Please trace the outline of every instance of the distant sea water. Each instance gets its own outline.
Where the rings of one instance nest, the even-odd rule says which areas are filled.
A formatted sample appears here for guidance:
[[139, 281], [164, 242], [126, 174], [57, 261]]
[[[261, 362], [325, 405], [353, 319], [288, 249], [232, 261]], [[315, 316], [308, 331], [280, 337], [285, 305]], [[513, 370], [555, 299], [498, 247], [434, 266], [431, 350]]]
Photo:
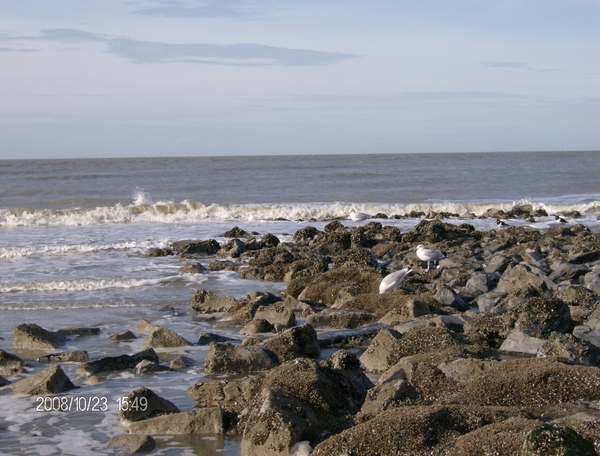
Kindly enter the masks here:
[[[34, 354], [12, 349], [12, 328], [22, 322], [35, 323], [49, 330], [73, 326], [100, 326], [101, 336], [72, 339], [63, 349], [86, 349], [92, 358], [141, 351], [143, 333], [138, 340], [117, 344], [108, 340], [111, 334], [134, 328], [141, 317], [168, 327], [193, 342], [201, 331], [214, 331], [208, 324], [193, 320], [188, 303], [195, 289], [204, 288], [239, 298], [252, 291], [283, 292], [286, 284], [243, 280], [233, 271], [181, 274], [177, 257], [145, 258], [151, 248], [166, 247], [176, 240], [213, 238], [224, 243], [223, 233], [234, 226], [262, 234], [273, 233], [284, 241], [291, 241], [294, 231], [310, 224], [320, 229], [335, 218], [352, 227], [356, 223], [346, 220], [351, 209], [395, 218], [378, 220], [406, 231], [412, 229], [422, 218], [404, 217], [412, 212], [447, 212], [459, 215], [445, 220], [450, 223], [470, 223], [480, 230], [496, 229], [496, 220], [472, 218], [491, 208], [508, 210], [519, 206], [545, 210], [549, 215], [532, 221], [516, 219], [505, 223], [544, 230], [560, 223], [554, 215], [578, 211], [582, 217], [565, 216], [567, 224], [582, 223], [595, 231], [600, 230], [600, 151], [568, 152], [224, 157], [0, 161], [0, 338], [0, 348], [30, 359]], [[107, 397], [111, 406], [105, 413], [37, 411], [35, 398], [3, 396], [0, 417], [0, 446], [3, 454], [110, 454], [106, 445], [111, 436], [127, 432], [118, 419], [117, 399], [140, 386], [148, 386], [186, 411], [195, 405], [184, 390], [204, 377], [203, 364], [208, 347], [197, 346], [186, 349], [158, 351], [162, 360], [183, 354], [198, 361], [191, 369], [143, 378], [120, 372], [96, 384], [76, 373], [77, 364], [64, 362], [63, 368], [81, 389], [71, 394]], [[214, 436], [205, 438], [167, 437], [158, 440], [157, 454], [240, 454], [237, 441]], [[31, 373], [43, 370], [45, 364], [32, 362]], [[164, 305], [174, 306], [180, 314], [158, 310]], [[233, 338], [242, 339], [234, 330], [220, 330]]]

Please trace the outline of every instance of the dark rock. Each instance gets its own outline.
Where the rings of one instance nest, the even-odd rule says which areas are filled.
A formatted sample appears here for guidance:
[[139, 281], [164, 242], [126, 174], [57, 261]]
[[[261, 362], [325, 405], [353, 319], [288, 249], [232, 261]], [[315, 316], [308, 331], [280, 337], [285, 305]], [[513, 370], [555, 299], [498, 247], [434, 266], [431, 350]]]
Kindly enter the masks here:
[[153, 451], [156, 447], [155, 439], [148, 435], [140, 435], [124, 434], [122, 435], [113, 436], [109, 441], [108, 446], [116, 449], [119, 454], [129, 454], [148, 453]]
[[322, 334], [319, 339], [319, 344], [321, 349], [332, 348], [352, 348], [368, 346], [376, 335], [380, 332], [384, 325], [380, 323], [376, 323], [351, 330], [329, 331]]
[[196, 345], [208, 345], [212, 342], [230, 342], [235, 340], [235, 339], [213, 333], [201, 332], [200, 331], [198, 340]]
[[167, 414], [178, 413], [180, 410], [171, 402], [161, 397], [149, 388], [141, 387], [120, 398], [120, 405], [119, 418], [125, 421], [132, 422]]
[[259, 242], [260, 248], [268, 248], [277, 247], [278, 244], [279, 246], [280, 241], [278, 237], [272, 234], [268, 233], [263, 236]]
[[100, 328], [94, 328], [96, 327], [89, 328], [79, 327], [70, 328], [60, 329], [54, 331], [57, 335], [62, 336], [85, 336], [96, 335], [100, 334]]
[[8, 377], [24, 373], [25, 362], [19, 357], [15, 355], [0, 349], [0, 375], [4, 377]]
[[172, 370], [181, 370], [192, 366], [197, 363], [192, 359], [184, 356], [178, 356], [178, 357], [170, 361], [169, 368]]
[[235, 238], [226, 242], [223, 246], [216, 254], [220, 257], [224, 257], [239, 258], [243, 253], [247, 251], [247, 248], [245, 243], [239, 239]]
[[188, 240], [177, 241], [172, 244], [173, 251], [181, 256], [204, 256], [216, 254], [220, 247], [219, 243], [213, 239], [200, 241]]
[[197, 262], [188, 262], [183, 266], [179, 268], [178, 267], [178, 272], [182, 274], [194, 274], [203, 273], [207, 271], [207, 270], [201, 263]]
[[236, 226], [233, 227], [233, 228], [229, 230], [222, 234], [222, 237], [233, 238], [245, 238], [250, 236], [250, 234], [244, 230]]
[[174, 255], [174, 251], [172, 249], [168, 248], [155, 248], [148, 251], [145, 255], [145, 257], [161, 257]]
[[159, 362], [159, 358], [153, 349], [149, 348], [133, 355], [122, 355], [114, 357], [104, 357], [97, 360], [87, 362], [82, 364], [78, 369], [78, 373], [85, 373], [89, 375], [93, 375], [103, 372], [107, 372], [128, 369], [133, 369], [140, 361], [147, 360], [154, 362]]
[[518, 307], [514, 312], [517, 316], [513, 327], [532, 337], [545, 338], [552, 332], [566, 333], [572, 331], [573, 325], [569, 308], [565, 303], [557, 299], [544, 297], [529, 298], [526, 303]]
[[173, 370], [169, 367], [162, 365], [157, 362], [147, 360], [143, 360], [136, 365], [133, 372], [136, 377], [146, 374], [158, 373], [159, 372], [171, 371]]
[[523, 445], [521, 455], [526, 456], [560, 455], [585, 456], [597, 455], [593, 442], [584, 438], [572, 429], [567, 427], [561, 427], [550, 424], [543, 424], [532, 430], [526, 437]]
[[295, 242], [298, 242], [310, 240], [314, 238], [320, 231], [315, 228], [316, 227], [309, 226], [307, 226], [295, 232], [293, 238]]
[[87, 351], [71, 351], [67, 352], [55, 353], [48, 355], [44, 356], [37, 359], [38, 362], [85, 362], [89, 361], [89, 359]]
[[162, 327], [153, 331], [150, 334], [142, 343], [145, 348], [156, 348], [171, 347], [192, 346], [193, 344], [174, 332]]

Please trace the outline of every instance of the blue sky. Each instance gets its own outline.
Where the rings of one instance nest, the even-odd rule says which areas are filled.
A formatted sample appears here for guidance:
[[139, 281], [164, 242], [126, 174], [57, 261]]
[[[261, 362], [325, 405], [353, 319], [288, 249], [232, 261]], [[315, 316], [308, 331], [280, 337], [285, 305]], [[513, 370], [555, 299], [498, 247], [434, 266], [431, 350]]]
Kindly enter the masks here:
[[0, 158], [70, 158], [81, 157], [456, 152], [600, 149], [600, 0], [528, 0], [312, 1], [232, 1], [0, 0]]

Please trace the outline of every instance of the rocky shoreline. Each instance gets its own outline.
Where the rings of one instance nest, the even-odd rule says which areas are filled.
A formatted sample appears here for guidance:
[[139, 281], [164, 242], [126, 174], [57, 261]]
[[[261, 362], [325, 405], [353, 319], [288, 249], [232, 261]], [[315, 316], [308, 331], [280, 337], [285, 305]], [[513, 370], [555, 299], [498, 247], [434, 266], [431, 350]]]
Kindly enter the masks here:
[[[125, 368], [148, 377], [148, 387], [130, 392], [127, 403], [146, 405], [119, 412], [130, 433], [114, 437], [110, 445], [122, 452], [153, 451], [152, 434], [239, 434], [244, 455], [466, 455], [531, 455], [554, 454], [595, 455], [600, 448], [600, 237], [582, 225], [557, 226], [544, 232], [499, 224], [497, 230], [479, 231], [469, 224], [456, 225], [426, 218], [408, 233], [375, 220], [356, 227], [347, 227], [334, 220], [321, 231], [309, 225], [293, 234], [294, 242], [282, 242], [272, 234], [247, 233], [236, 227], [223, 235], [231, 239], [221, 246], [215, 239], [177, 241], [170, 248], [151, 251], [148, 256], [179, 255], [182, 273], [203, 274], [207, 258], [209, 270], [234, 270], [247, 279], [287, 282], [284, 295], [256, 292], [238, 300], [206, 290], [195, 290], [189, 305], [197, 317], [217, 328], [235, 328], [246, 337], [241, 344], [214, 333], [201, 334], [198, 341], [189, 341], [167, 328], [141, 320], [135, 330], [146, 335], [143, 352], [89, 360], [87, 352], [55, 352], [69, 336], [97, 334], [97, 327], [50, 331], [30, 323], [14, 327], [14, 348], [47, 350], [48, 370], [24, 378], [27, 361], [0, 350], [0, 394], [54, 395], [76, 388], [56, 362], [81, 362], [78, 372], [89, 377]], [[163, 365], [153, 348], [192, 346], [196, 344], [210, 345], [205, 365], [206, 381], [186, 384], [188, 395], [199, 405], [185, 412], [152, 391], [152, 374], [185, 368], [192, 361], [182, 356]], [[404, 268], [412, 268], [399, 289], [379, 294], [379, 284], [386, 275]], [[416, 256], [416, 247], [421, 243], [446, 254], [432, 270]], [[131, 332], [111, 336], [116, 341], [139, 336]], [[486, 214], [497, 218], [508, 214]]]

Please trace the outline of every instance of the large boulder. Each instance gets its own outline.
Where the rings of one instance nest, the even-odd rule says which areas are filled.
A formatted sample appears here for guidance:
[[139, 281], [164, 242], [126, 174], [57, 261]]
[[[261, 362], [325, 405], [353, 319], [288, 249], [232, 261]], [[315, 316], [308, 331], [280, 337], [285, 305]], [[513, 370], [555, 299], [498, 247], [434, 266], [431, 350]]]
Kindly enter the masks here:
[[55, 349], [64, 344], [66, 340], [66, 337], [53, 332], [48, 331], [41, 327], [35, 324], [19, 324], [13, 328], [14, 340], [13, 344], [14, 348], [33, 350], [44, 350]]
[[259, 346], [238, 346], [228, 343], [217, 343], [213, 342], [210, 345], [208, 354], [205, 363], [205, 369], [207, 373], [217, 374], [234, 373], [239, 374], [269, 370], [277, 366], [279, 363], [275, 354], [266, 348]]
[[[340, 268], [342, 269], [333, 270], [326, 272], [310, 280], [303, 290], [297, 295], [291, 294], [297, 298], [309, 302], [321, 303], [329, 307], [335, 304], [350, 300], [354, 297], [364, 293], [378, 293], [381, 279], [381, 275], [375, 272], [365, 271], [360, 271], [354, 268]], [[303, 280], [303, 278], [291, 280], [288, 286], [288, 291], [293, 290], [296, 280]]]
[[266, 320], [272, 324], [278, 324], [288, 328], [296, 325], [296, 319], [293, 311], [281, 305], [273, 305], [269, 306], [262, 306], [258, 307], [253, 318]]
[[361, 363], [364, 365], [366, 370], [370, 372], [381, 372], [387, 370], [392, 363], [389, 358], [389, 355], [395, 345], [397, 345], [402, 336], [395, 330], [386, 328], [381, 330], [371, 342], [367, 349], [363, 353], [360, 358]]
[[556, 287], [552, 281], [541, 272], [537, 273], [533, 272], [531, 267], [524, 264], [520, 264], [507, 271], [503, 274], [498, 282], [496, 289], [503, 292], [526, 295], [542, 295], [545, 291]]

